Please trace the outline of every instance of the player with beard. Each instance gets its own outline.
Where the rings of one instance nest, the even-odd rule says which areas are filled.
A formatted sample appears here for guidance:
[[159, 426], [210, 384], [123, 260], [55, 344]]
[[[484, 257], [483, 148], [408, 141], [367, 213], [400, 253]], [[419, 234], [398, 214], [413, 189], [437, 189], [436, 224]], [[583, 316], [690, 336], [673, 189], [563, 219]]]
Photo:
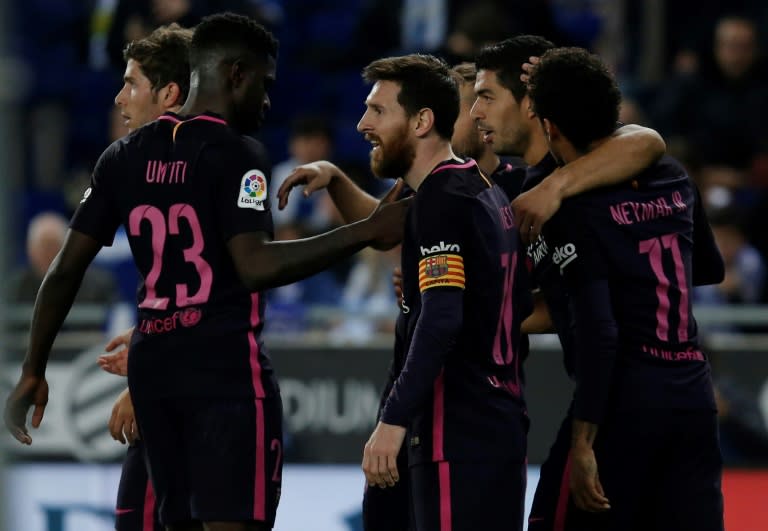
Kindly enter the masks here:
[[[478, 130], [470, 116], [470, 110], [474, 101], [474, 84], [476, 71], [472, 63], [463, 63], [452, 67], [451, 74], [459, 88], [460, 106], [451, 141], [454, 152], [476, 160], [481, 171], [499, 183], [511, 199], [518, 193], [525, 176], [525, 170], [518, 159], [509, 158], [502, 160], [496, 155], [488, 144], [484, 143]], [[347, 222], [357, 221], [356, 216], [366, 215], [376, 207], [378, 201], [355, 186], [343, 171], [328, 161], [319, 161], [297, 167], [278, 192], [281, 201], [287, 201], [291, 188], [304, 184], [304, 194], [310, 194], [321, 188], [329, 187], [332, 199], [338, 202], [343, 219]], [[381, 531], [404, 530], [409, 526], [408, 476], [401, 475], [400, 480], [393, 486], [382, 488], [375, 485], [366, 486], [363, 501], [363, 523], [365, 531]], [[394, 357], [382, 395], [379, 409], [380, 413], [400, 372], [404, 358], [400, 355]], [[402, 300], [402, 277], [399, 267], [395, 269], [394, 282], [399, 304]], [[398, 456], [398, 467], [402, 470], [407, 470], [407, 453], [404, 447]], [[399, 342], [404, 335], [400, 332], [396, 337], [397, 345], [394, 352], [402, 353], [403, 349]], [[329, 186], [332, 181], [345, 181]]]
[[411, 506], [416, 530], [522, 528], [527, 421], [522, 391], [520, 322], [530, 313], [531, 304], [524, 261], [518, 259], [519, 236], [505, 193], [482, 174], [474, 160], [457, 159], [449, 145], [458, 111], [458, 91], [445, 64], [430, 56], [412, 55], [376, 60], [364, 69], [364, 78], [373, 85], [357, 129], [372, 143], [371, 168], [378, 177], [401, 175], [416, 195], [408, 215], [402, 251], [403, 303], [398, 325], [404, 363], [383, 408], [379, 422], [364, 449], [363, 466], [368, 482], [383, 487], [396, 483], [401, 475], [396, 459], [407, 435]]
[[265, 531], [272, 528], [280, 493], [282, 462], [282, 406], [270, 360], [260, 339], [264, 318], [264, 289], [303, 279], [371, 244], [385, 249], [400, 242], [408, 201], [390, 202], [400, 189], [398, 184], [367, 219], [312, 238], [285, 242], [272, 242], [272, 223], [262, 156], [245, 134], [258, 129], [270, 104], [267, 92], [275, 77], [277, 42], [267, 30], [247, 17], [226, 13], [206, 17], [195, 29], [190, 48], [190, 94], [179, 114], [169, 113], [112, 144], [101, 156], [60, 251], [42, 283], [34, 309], [30, 343], [20, 379], [7, 400], [4, 419], [11, 434], [23, 444], [31, 444], [25, 417], [33, 405], [32, 427], [40, 426], [49, 395], [45, 372], [51, 345], [72, 303], [86, 268], [103, 245], [109, 245], [121, 223], [127, 229], [131, 249], [143, 280], [137, 299], [139, 323], [131, 339], [128, 373], [129, 385], [163, 524], [171, 531]]

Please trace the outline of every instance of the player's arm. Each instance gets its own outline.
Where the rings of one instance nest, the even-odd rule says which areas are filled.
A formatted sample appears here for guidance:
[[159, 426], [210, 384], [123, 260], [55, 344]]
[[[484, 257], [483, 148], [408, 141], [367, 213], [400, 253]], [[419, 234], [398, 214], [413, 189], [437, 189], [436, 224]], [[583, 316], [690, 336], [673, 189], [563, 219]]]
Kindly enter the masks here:
[[534, 307], [533, 311], [521, 324], [521, 332], [527, 334], [542, 334], [554, 332], [554, 326], [549, 310], [543, 295], [538, 291], [533, 293]]
[[403, 183], [400, 179], [368, 217], [362, 220], [310, 238], [285, 241], [272, 241], [267, 232], [242, 232], [228, 239], [227, 245], [238, 273], [244, 285], [252, 292], [295, 282], [326, 269], [336, 262], [370, 245], [380, 249], [390, 248], [399, 243], [402, 237], [406, 213], [410, 199], [395, 201], [402, 189]]
[[447, 353], [453, 350], [463, 319], [463, 290], [456, 288], [433, 288], [422, 293], [422, 306], [405, 364], [396, 380], [381, 412], [380, 421], [365, 446], [362, 466], [369, 484], [381, 487], [391, 486], [400, 479], [397, 467], [397, 456], [402, 446], [408, 423], [415, 413], [427, 403], [444, 363]]
[[511, 203], [523, 237], [536, 238], [540, 232], [541, 226], [556, 213], [562, 200], [599, 187], [615, 184], [629, 179], [659, 159], [666, 152], [666, 144], [660, 135], [652, 129], [636, 125], [625, 125], [615, 131], [609, 139], [587, 154], [559, 168], [534, 188], [520, 195]]
[[574, 338], [576, 353], [575, 370], [576, 382], [571, 447], [572, 468], [570, 482], [571, 492], [577, 507], [592, 512], [607, 510], [610, 506], [599, 479], [593, 445], [608, 404], [617, 347], [617, 328], [611, 309], [609, 286], [607, 280], [596, 280], [577, 287], [572, 293], [572, 312], [575, 323]]
[[[468, 209], [461, 199], [438, 190], [424, 189], [414, 212], [415, 222], [419, 229], [415, 243], [423, 250], [417, 270], [424, 273], [418, 275], [422, 307], [415, 327], [405, 362], [382, 409], [380, 421], [365, 446], [363, 458], [363, 469], [369, 484], [391, 485], [398, 480], [397, 459], [409, 422], [417, 412], [426, 407], [438, 376], [443, 368], [446, 356], [453, 350], [463, 323], [464, 271], [462, 249], [466, 249], [467, 231], [470, 224]], [[446, 242], [451, 251], [425, 251], [440, 243], [443, 248]], [[427, 273], [428, 269], [439, 262], [440, 268], [434, 277]]]
[[364, 219], [374, 211], [378, 205], [378, 199], [368, 194], [354, 183], [340, 168], [328, 161], [319, 161], [299, 166], [288, 176], [279, 189], [277, 195], [279, 201], [278, 206], [281, 210], [287, 203], [290, 192], [295, 186], [305, 185], [302, 194], [306, 197], [325, 187], [346, 224]]
[[[548, 241], [555, 248], [570, 248], [570, 256], [560, 264], [564, 285], [569, 294], [571, 330], [569, 337], [574, 358], [574, 374], [576, 385], [574, 394], [572, 438], [570, 455], [572, 464], [570, 481], [571, 493], [577, 506], [581, 509], [594, 512], [608, 510], [609, 503], [600, 484], [593, 447], [594, 441], [607, 410], [614, 381], [614, 369], [618, 346], [618, 329], [613, 312], [608, 270], [598, 236], [593, 228], [595, 212], [571, 204], [553, 223]], [[577, 220], [584, 220], [580, 225], [573, 222]]]
[[697, 286], [721, 283], [725, 277], [725, 267], [723, 259], [715, 241], [713, 233], [707, 217], [698, 187], [693, 183], [695, 196], [693, 218], [694, 223], [693, 234], [692, 279], [693, 285]]
[[31, 426], [38, 427], [42, 419], [48, 397], [48, 387], [45, 377], [46, 367], [54, 340], [62, 324], [72, 305], [87, 268], [102, 246], [95, 238], [71, 229], [67, 233], [63, 246], [42, 281], [34, 306], [30, 334], [30, 341], [22, 367], [22, 374], [16, 386], [7, 399], [5, 411], [5, 424], [16, 439], [25, 444], [32, 444], [26, 426], [26, 416], [30, 406], [34, 406]]

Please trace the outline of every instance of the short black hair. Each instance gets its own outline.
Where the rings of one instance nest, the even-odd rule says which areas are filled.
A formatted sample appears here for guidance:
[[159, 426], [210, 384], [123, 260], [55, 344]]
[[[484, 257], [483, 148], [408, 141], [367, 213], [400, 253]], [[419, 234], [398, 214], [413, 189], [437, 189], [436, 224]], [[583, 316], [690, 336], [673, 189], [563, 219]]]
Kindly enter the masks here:
[[179, 86], [180, 90], [179, 102], [184, 102], [189, 92], [190, 78], [189, 49], [193, 34], [193, 30], [184, 28], [175, 23], [159, 27], [146, 37], [132, 41], [126, 45], [123, 51], [123, 57], [126, 62], [131, 59], [139, 63], [142, 72], [149, 81], [152, 90], [158, 90], [173, 82]]
[[590, 143], [611, 135], [617, 126], [621, 96], [616, 80], [607, 67], [598, 57], [581, 48], [558, 48], [545, 53], [531, 75], [529, 90], [534, 110], [541, 120], [547, 119], [557, 126], [565, 137], [579, 150], [586, 150]]
[[364, 68], [363, 77], [366, 82], [373, 83], [380, 81], [392, 81], [401, 85], [397, 100], [408, 116], [414, 116], [420, 109], [427, 108], [433, 110], [435, 131], [444, 139], [450, 139], [453, 134], [454, 124], [458, 116], [460, 107], [458, 86], [446, 62], [432, 55], [418, 54], [412, 54], [404, 56], [383, 58], [375, 61]]
[[518, 104], [527, 93], [527, 87], [520, 79], [523, 63], [528, 62], [531, 56], [542, 56], [546, 51], [556, 47], [553, 43], [542, 37], [534, 35], [519, 35], [500, 42], [483, 47], [477, 57], [475, 63], [477, 70], [489, 70], [495, 72], [500, 84], [511, 91]]
[[243, 15], [227, 12], [204, 17], [195, 29], [190, 50], [190, 62], [193, 69], [199, 66], [212, 54], [217, 53], [233, 59], [238, 58], [244, 53], [251, 53], [265, 58], [269, 56], [276, 58], [278, 50], [278, 42], [270, 31], [253, 19]]

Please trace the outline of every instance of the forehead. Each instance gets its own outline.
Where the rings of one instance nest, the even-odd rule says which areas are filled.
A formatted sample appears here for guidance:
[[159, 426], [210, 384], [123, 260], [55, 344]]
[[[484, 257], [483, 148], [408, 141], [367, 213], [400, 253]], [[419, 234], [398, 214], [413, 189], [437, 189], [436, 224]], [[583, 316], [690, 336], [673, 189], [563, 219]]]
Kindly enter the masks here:
[[470, 100], [474, 101], [475, 97], [476, 97], [475, 93], [474, 82], [463, 82], [459, 84], [459, 92], [461, 100]]
[[497, 92], [503, 90], [507, 89], [501, 85], [495, 71], [491, 70], [482, 69], [478, 71], [474, 88], [475, 92], [483, 90]]
[[391, 106], [400, 106], [397, 100], [400, 90], [399, 84], [393, 81], [385, 80], [375, 82], [365, 102], [370, 105]]
[[126, 64], [126, 67], [124, 75], [125, 78], [131, 77], [134, 82], [139, 82], [144, 81], [149, 83], [149, 80], [144, 73], [141, 63], [134, 59], [129, 59]]

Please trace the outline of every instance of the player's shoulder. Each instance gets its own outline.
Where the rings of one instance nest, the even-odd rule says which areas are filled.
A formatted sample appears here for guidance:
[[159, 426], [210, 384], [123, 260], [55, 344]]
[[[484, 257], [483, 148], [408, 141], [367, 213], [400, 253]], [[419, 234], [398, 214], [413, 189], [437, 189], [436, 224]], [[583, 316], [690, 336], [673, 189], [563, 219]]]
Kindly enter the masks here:
[[475, 161], [470, 158], [464, 161], [456, 160], [444, 161], [437, 165], [422, 183], [417, 194], [417, 199], [421, 196], [422, 200], [436, 200], [438, 197], [448, 201], [452, 198], [473, 198], [483, 190], [488, 188], [491, 181], [482, 175]]
[[505, 158], [502, 157], [499, 164], [490, 177], [504, 192], [510, 201], [520, 195], [526, 177], [527, 171], [524, 161], [515, 157]]

